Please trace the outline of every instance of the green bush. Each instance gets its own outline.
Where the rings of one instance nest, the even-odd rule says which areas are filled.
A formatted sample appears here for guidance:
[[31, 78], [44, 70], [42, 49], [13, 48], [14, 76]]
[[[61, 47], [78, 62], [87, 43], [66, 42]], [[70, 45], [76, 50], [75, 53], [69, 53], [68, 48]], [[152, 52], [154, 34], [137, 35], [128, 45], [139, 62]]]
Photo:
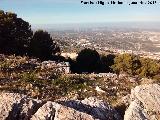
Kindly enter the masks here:
[[30, 47], [30, 55], [36, 57], [37, 57], [43, 60], [51, 59], [55, 54], [60, 52], [60, 49], [55, 42], [51, 37], [49, 33], [47, 32], [45, 32], [41, 30], [37, 31], [36, 31], [33, 36], [33, 39], [31, 40]]
[[118, 55], [114, 60], [114, 65], [112, 67], [114, 71], [114, 72], [119, 73], [126, 73], [130, 75], [139, 75], [141, 77], [154, 78], [154, 76], [156, 76], [160, 74], [160, 63], [159, 65], [158, 61], [148, 58], [141, 58], [137, 56], [129, 54], [121, 54], [123, 55]]
[[155, 60], [154, 60], [147, 58], [141, 58], [141, 61], [140, 59], [142, 66], [143, 67], [141, 67], [139, 72], [140, 76], [144, 77], [153, 78], [155, 76], [159, 75], [160, 73], [160, 64]]
[[126, 73], [130, 75], [136, 75], [139, 70], [141, 66], [141, 62], [140, 61], [139, 56], [137, 56], [130, 54], [121, 54], [117, 56], [116, 56], [114, 60], [114, 65], [112, 67], [114, 71], [114, 72], [119, 73]]
[[86, 48], [82, 50], [78, 53], [77, 59], [76, 57], [76, 62], [77, 72], [79, 73], [86, 72], [88, 73], [97, 72], [100, 65], [100, 57], [99, 53], [95, 50], [89, 49], [90, 48]]

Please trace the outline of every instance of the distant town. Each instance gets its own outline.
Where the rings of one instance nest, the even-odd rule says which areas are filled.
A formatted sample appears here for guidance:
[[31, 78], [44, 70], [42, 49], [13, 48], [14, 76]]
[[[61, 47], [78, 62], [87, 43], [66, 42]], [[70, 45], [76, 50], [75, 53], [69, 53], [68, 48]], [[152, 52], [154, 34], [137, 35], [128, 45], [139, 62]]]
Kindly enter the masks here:
[[97, 28], [92, 28], [88, 29], [78, 29], [74, 30], [54, 31], [55, 32], [50, 31], [51, 36], [60, 44], [62, 50], [62, 54], [66, 56], [67, 55], [71, 57], [72, 58], [76, 57], [78, 52], [79, 51], [85, 48], [89, 48], [94, 49], [101, 53], [105, 54], [109, 52], [117, 54], [129, 53], [142, 56], [142, 57], [146, 57], [159, 60], [160, 58], [160, 31], [153, 30], [149, 30], [131, 29], [130, 30], [126, 29], [117, 29]]

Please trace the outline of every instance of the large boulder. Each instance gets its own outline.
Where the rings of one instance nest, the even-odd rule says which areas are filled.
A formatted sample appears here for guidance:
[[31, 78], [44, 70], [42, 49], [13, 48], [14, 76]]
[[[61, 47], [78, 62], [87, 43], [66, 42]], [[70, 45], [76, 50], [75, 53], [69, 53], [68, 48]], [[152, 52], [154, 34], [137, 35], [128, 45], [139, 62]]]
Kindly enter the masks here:
[[128, 108], [125, 112], [124, 120], [159, 120], [160, 118], [160, 86], [157, 84], [151, 84], [147, 85], [142, 85], [135, 87], [132, 91], [131, 89], [131, 94], [130, 99], [131, 97], [131, 102]]
[[76, 111], [76, 110], [69, 107], [64, 106], [60, 104], [54, 102], [48, 101], [48, 102], [38, 109], [38, 110], [33, 116], [31, 119], [32, 120], [94, 120], [94, 118], [92, 116], [82, 112]]
[[92, 116], [93, 116], [94, 119], [105, 120], [120, 120], [122, 119], [118, 113], [117, 114], [116, 110], [111, 107], [111, 105], [108, 105], [110, 104], [103, 101], [104, 100], [99, 100], [95, 97], [91, 97], [87, 98], [81, 101], [77, 100], [69, 101], [62, 103], [62, 104], [66, 106], [74, 109], [81, 112], [86, 113]]
[[41, 106], [42, 102], [43, 101], [27, 98], [27, 96], [18, 94], [16, 93], [1, 93], [0, 96], [0, 120], [7, 120], [5, 119], [11, 120], [9, 119], [14, 120], [28, 120], [37, 109]]

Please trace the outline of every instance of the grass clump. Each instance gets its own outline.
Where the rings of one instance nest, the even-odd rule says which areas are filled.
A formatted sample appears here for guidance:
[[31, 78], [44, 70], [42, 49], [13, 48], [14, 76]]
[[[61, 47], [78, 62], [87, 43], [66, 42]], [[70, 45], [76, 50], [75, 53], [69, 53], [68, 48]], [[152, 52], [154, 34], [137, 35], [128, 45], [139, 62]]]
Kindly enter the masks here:
[[81, 91], [88, 87], [89, 83], [89, 80], [88, 82], [87, 77], [80, 75], [76, 76], [72, 76], [62, 75], [62, 76], [54, 80], [53, 79], [52, 85], [55, 86], [56, 86], [56, 88], [63, 94], [61, 95], [66, 95], [70, 93], [71, 92], [76, 91], [78, 91], [76, 92]]

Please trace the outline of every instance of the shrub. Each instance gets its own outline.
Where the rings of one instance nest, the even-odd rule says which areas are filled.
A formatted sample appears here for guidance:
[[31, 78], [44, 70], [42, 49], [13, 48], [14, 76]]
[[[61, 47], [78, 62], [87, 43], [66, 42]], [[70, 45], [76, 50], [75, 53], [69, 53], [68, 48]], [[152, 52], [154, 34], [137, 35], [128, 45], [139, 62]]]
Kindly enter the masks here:
[[160, 64], [158, 64], [158, 62], [154, 60], [147, 58], [141, 58], [141, 61], [142, 67], [141, 67], [139, 72], [140, 76], [144, 77], [153, 78], [154, 76], [158, 76], [160, 73]]
[[112, 67], [110, 66], [114, 65], [114, 61], [115, 55], [113, 54], [108, 54], [107, 56], [103, 55], [102, 55], [100, 59], [101, 59], [101, 64], [99, 72], [113, 72]]
[[121, 73], [126, 73], [130, 75], [136, 75], [138, 72], [141, 66], [141, 62], [140, 61], [139, 56], [137, 56], [130, 54], [123, 54], [116, 56], [114, 60], [114, 65], [112, 67], [114, 71], [114, 72], [118, 73], [123, 72]]
[[60, 52], [60, 48], [57, 45], [53, 40], [48, 32], [45, 32], [41, 30], [35, 32], [32, 40], [30, 44], [30, 55], [36, 57], [37, 57], [43, 60], [50, 59], [53, 57], [51, 56], [57, 53]]
[[87, 48], [85, 49], [84, 49], [78, 53], [78, 55], [76, 59], [78, 70], [80, 73], [85, 72], [91, 73], [93, 72], [97, 72], [98, 70], [98, 68], [100, 64], [100, 58], [99, 54], [96, 50], [92, 50], [92, 49]]

